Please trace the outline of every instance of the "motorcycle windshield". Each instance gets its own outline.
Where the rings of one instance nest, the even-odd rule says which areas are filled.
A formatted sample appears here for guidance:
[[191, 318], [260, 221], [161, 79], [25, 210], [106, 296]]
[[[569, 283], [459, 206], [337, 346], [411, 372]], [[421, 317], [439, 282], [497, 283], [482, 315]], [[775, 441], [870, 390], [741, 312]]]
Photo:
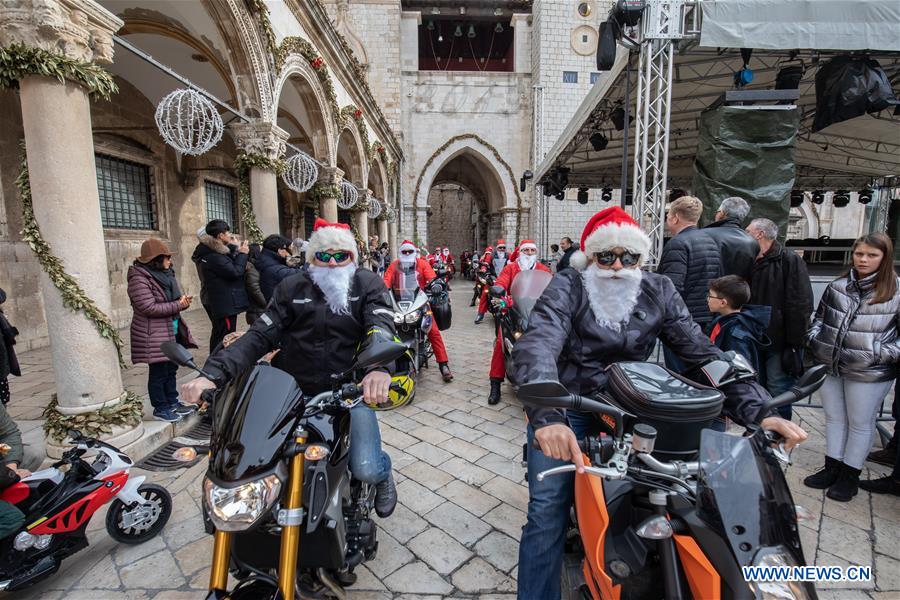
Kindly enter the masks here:
[[515, 278], [511, 287], [510, 291], [515, 307], [526, 321], [537, 301], [540, 297], [552, 278], [551, 274], [544, 271], [536, 270], [521, 271]]
[[214, 402], [214, 425], [210, 448], [211, 456], [210, 472], [222, 482], [230, 482], [250, 479], [271, 469], [281, 457], [281, 447], [291, 434], [302, 404], [302, 394], [296, 380], [285, 372], [267, 365], [257, 365], [231, 380]]
[[706, 429], [701, 433], [700, 467], [697, 491], [697, 513], [706, 523], [726, 536], [738, 562], [746, 567], [753, 564], [754, 556], [760, 548], [782, 546], [796, 552], [798, 563], [802, 563], [799, 538], [797, 532], [795, 508], [785, 479], [776, 458], [766, 449], [761, 432], [751, 437], [741, 437]]
[[401, 268], [397, 268], [394, 273], [391, 284], [391, 290], [396, 301], [401, 302], [413, 302], [418, 294], [419, 286], [416, 270], [414, 268], [407, 271]]

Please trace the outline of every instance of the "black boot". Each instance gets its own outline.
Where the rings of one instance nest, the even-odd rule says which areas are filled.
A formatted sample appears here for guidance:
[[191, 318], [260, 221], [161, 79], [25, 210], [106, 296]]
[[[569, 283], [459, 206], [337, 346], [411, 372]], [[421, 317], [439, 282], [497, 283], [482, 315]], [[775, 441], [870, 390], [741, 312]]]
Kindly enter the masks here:
[[501, 387], [502, 379], [491, 378], [490, 380], [491, 390], [489, 395], [488, 400], [489, 405], [495, 405], [499, 403], [501, 395]]
[[824, 489], [828, 488], [836, 482], [840, 473], [842, 462], [826, 455], [824, 468], [818, 472], [805, 478], [804, 485], [816, 489]]
[[439, 362], [439, 369], [441, 373], [444, 382], [447, 383], [452, 382], [453, 378], [452, 372], [451, 372], [447, 362]]
[[840, 473], [836, 482], [830, 487], [826, 493], [827, 497], [833, 500], [841, 502], [847, 502], [857, 495], [859, 487], [859, 478], [862, 470], [854, 468], [842, 463]]
[[890, 443], [881, 450], [871, 452], [865, 460], [875, 462], [882, 465], [893, 467], [896, 461], [897, 454], [898, 454], [893, 438]]
[[859, 481], [859, 487], [864, 490], [872, 493], [883, 494], [888, 494], [896, 496], [900, 496], [900, 480], [894, 479], [891, 475], [887, 475], [878, 479]]
[[483, 321], [484, 317], [484, 313], [478, 313], [478, 315], [475, 320], [474, 322], [475, 324], [479, 324]]
[[469, 306], [472, 307], [474, 307], [476, 304], [476, 300], [474, 297], [471, 301]]

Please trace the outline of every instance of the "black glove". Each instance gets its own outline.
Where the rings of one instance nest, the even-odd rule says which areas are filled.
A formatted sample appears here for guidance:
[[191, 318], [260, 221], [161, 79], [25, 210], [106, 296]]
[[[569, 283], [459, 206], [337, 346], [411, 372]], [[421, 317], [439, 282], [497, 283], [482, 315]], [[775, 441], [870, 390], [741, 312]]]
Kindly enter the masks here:
[[782, 350], [781, 359], [782, 367], [785, 373], [790, 376], [796, 378], [800, 377], [804, 373], [803, 360], [803, 352], [802, 348], [791, 346], [787, 346]]

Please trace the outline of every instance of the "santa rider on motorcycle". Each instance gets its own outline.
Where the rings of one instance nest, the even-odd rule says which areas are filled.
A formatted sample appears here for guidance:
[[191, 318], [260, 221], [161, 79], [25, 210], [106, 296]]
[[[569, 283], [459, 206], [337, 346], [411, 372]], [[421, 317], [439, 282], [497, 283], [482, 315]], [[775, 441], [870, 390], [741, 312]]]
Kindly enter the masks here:
[[[483, 260], [488, 263], [491, 274], [498, 277], [509, 260], [506, 250], [506, 244], [504, 239], [498, 239], [493, 251], [485, 253]], [[478, 311], [478, 315], [474, 322], [479, 325], [483, 320], [485, 315], [488, 310], [487, 297], [487, 289], [482, 290]]]
[[[182, 387], [182, 399], [187, 402], [198, 404], [203, 390], [223, 385], [274, 349], [281, 348], [271, 363], [295, 377], [304, 394], [311, 396], [332, 389], [331, 374], [344, 372], [352, 367], [359, 346], [372, 335], [394, 339], [393, 311], [383, 281], [370, 270], [357, 268], [358, 248], [348, 225], [317, 219], [307, 250], [307, 264], [294, 275], [287, 277], [277, 286], [266, 310], [245, 334], [228, 347], [220, 350], [208, 358], [203, 370], [215, 377], [216, 383], [200, 376]], [[390, 516], [396, 506], [397, 494], [391, 471], [391, 458], [381, 450], [380, 432], [375, 414], [368, 406], [361, 404], [351, 410], [350, 469], [355, 478], [376, 486], [375, 509], [380, 517]], [[391, 376], [386, 368], [370, 369], [361, 381], [365, 405], [387, 404]]]
[[[543, 264], [537, 261], [537, 246], [533, 240], [524, 240], [513, 254], [515, 258], [504, 267], [493, 285], [503, 287], [506, 291], [510, 290], [515, 279], [521, 271], [540, 270], [550, 273], [550, 269]], [[499, 402], [501, 393], [501, 385], [506, 373], [505, 359], [502, 347], [502, 335], [499, 330], [496, 337], [491, 360], [489, 375], [491, 388], [488, 400], [489, 405], [495, 405]], [[493, 298], [491, 302], [501, 310], [511, 305], [511, 300], [508, 296], [504, 298]]]
[[[417, 258], [417, 249], [411, 241], [406, 240], [399, 246], [399, 258], [391, 263], [384, 274], [384, 281], [388, 288], [392, 287], [397, 272], [410, 273], [414, 269], [420, 289], [426, 290], [437, 277], [435, 272], [426, 259]], [[427, 333], [444, 382], [452, 382], [453, 376], [448, 364], [449, 358], [440, 331], [437, 326], [433, 325]]]
[[[613, 206], [594, 215], [586, 225], [581, 240], [582, 251], [572, 256], [573, 268], [557, 273], [530, 314], [528, 329], [513, 348], [515, 379], [522, 384], [540, 380], [558, 380], [573, 394], [588, 396], [605, 390], [607, 365], [621, 361], [645, 361], [650, 355], [658, 338], [691, 367], [724, 357], [694, 322], [669, 278], [639, 269], [650, 248], [650, 239], [624, 210]], [[560, 598], [560, 571], [563, 558], [566, 528], [574, 493], [574, 473], [537, 480], [537, 473], [572, 461], [583, 473], [583, 457], [576, 440], [596, 431], [599, 423], [592, 413], [554, 409], [529, 409], [527, 456], [529, 491], [528, 518], [520, 541], [518, 599], [554, 600]], [[768, 395], [755, 381], [725, 384], [725, 413], [740, 424], [752, 424]], [[760, 425], [783, 435], [789, 448], [807, 437], [803, 429], [777, 416], [765, 416]], [[536, 439], [541, 450], [531, 447]]]

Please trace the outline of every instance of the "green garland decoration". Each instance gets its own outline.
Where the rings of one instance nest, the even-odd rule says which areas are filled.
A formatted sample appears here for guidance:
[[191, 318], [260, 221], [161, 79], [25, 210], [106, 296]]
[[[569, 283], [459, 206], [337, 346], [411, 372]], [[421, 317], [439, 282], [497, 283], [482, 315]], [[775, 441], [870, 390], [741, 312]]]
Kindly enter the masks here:
[[417, 236], [417, 228], [418, 220], [417, 215], [418, 205], [417, 201], [423, 177], [428, 168], [437, 158], [441, 154], [455, 142], [470, 139], [475, 140], [489, 149], [497, 161], [504, 167], [508, 174], [516, 197], [517, 212], [516, 217], [516, 239], [521, 239], [521, 219], [522, 199], [512, 167], [504, 160], [497, 149], [491, 144], [476, 134], [462, 134], [452, 137], [435, 151], [426, 162], [420, 173], [415, 186], [412, 198], [413, 202], [413, 234]]
[[135, 427], [141, 423], [143, 411], [143, 399], [133, 392], [126, 390], [121, 395], [118, 402], [91, 412], [69, 415], [62, 414], [58, 408], [58, 398], [56, 393], [52, 394], [50, 402], [41, 414], [44, 419], [43, 429], [47, 437], [62, 443], [68, 436], [68, 431], [73, 428], [90, 437], [100, 437], [104, 434], [112, 433], [112, 426]]
[[343, 126], [349, 127], [355, 125], [361, 138], [366, 160], [370, 166], [372, 160], [367, 127], [364, 120], [362, 111], [354, 105], [347, 105], [342, 108], [340, 114], [340, 120]]
[[262, 32], [265, 40], [266, 47], [273, 59], [276, 55], [277, 47], [276, 37], [271, 25], [270, 16], [268, 8], [263, 0], [244, 0], [249, 12], [256, 17], [257, 25]]
[[337, 98], [332, 78], [324, 59], [308, 40], [300, 37], [292, 36], [284, 39], [281, 44], [274, 52], [275, 71], [280, 72], [283, 66], [291, 54], [298, 54], [308, 62], [315, 72], [327, 99], [332, 118], [336, 126], [340, 129], [341, 123], [341, 112], [338, 107]]
[[241, 218], [247, 230], [251, 243], [260, 244], [265, 240], [263, 234], [258, 226], [252, 206], [249, 177], [250, 170], [255, 167], [273, 171], [277, 176], [283, 174], [286, 169], [286, 163], [282, 158], [270, 159], [264, 155], [240, 151], [235, 159], [234, 166], [239, 180], [238, 203], [241, 213]]
[[17, 43], [0, 48], [0, 88], [17, 88], [20, 80], [25, 76], [36, 75], [56, 78], [62, 83], [72, 81], [85, 87], [92, 96], [106, 100], [119, 91], [112, 74], [96, 64], [73, 59], [61, 53], [55, 53], [39, 48], [30, 47]]
[[340, 197], [342, 193], [340, 186], [336, 184], [330, 184], [316, 183], [307, 193], [309, 199], [315, 202], [317, 206], [322, 200], [336, 198]]
[[352, 218], [351, 219], [349, 225], [358, 249], [359, 255], [358, 264], [363, 265], [369, 259], [368, 244], [361, 237]]
[[54, 255], [49, 243], [43, 238], [34, 215], [27, 160], [24, 143], [22, 141], [20, 171], [14, 182], [21, 198], [24, 228], [21, 232], [22, 239], [27, 243], [36, 256], [40, 265], [56, 288], [60, 291], [64, 306], [75, 312], [81, 311], [94, 325], [102, 337], [111, 340], [115, 346], [120, 367], [125, 369], [126, 365], [122, 352], [124, 344], [119, 333], [110, 319], [82, 289], [76, 280], [65, 271], [62, 261]]

